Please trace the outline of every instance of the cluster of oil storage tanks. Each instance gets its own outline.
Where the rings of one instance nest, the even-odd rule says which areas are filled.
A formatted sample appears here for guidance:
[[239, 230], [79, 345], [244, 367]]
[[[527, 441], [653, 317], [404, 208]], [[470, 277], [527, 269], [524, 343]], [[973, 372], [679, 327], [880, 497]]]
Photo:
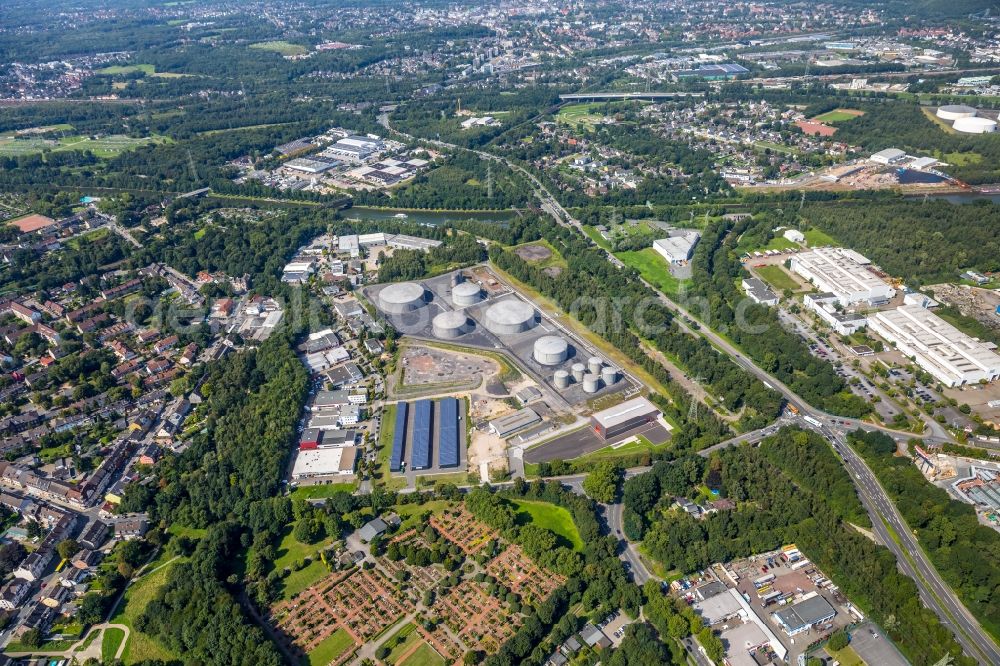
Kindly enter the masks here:
[[991, 118], [979, 116], [979, 112], [976, 108], [965, 105], [946, 105], [938, 108], [935, 115], [940, 119], [951, 122], [954, 130], [965, 133], [976, 134], [991, 133], [997, 131], [997, 121]]
[[595, 356], [590, 358], [587, 363], [574, 363], [569, 371], [561, 369], [556, 371], [553, 376], [553, 385], [560, 390], [567, 389], [571, 383], [581, 384], [585, 393], [596, 393], [602, 386], [610, 386], [616, 384], [620, 378], [618, 369], [603, 362], [600, 358]]

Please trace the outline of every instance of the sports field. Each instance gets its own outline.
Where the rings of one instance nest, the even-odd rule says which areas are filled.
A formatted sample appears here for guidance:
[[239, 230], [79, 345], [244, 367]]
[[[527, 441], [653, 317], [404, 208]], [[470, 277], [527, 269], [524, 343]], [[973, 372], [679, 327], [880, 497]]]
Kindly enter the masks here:
[[841, 109], [833, 110], [815, 117], [812, 121], [830, 124], [847, 121], [859, 116], [864, 115], [863, 111], [852, 109]]
[[95, 138], [77, 135], [55, 139], [47, 139], [31, 136], [15, 136], [11, 134], [2, 134], [0, 138], [0, 156], [13, 157], [38, 154], [49, 149], [53, 152], [80, 151], [88, 150], [101, 158], [113, 158], [124, 152], [141, 146], [168, 141], [165, 137], [157, 137], [135, 138], [122, 135], [114, 135]]
[[308, 52], [307, 48], [301, 45], [295, 44], [285, 41], [268, 41], [252, 44], [249, 48], [260, 50], [274, 52], [284, 56], [289, 56], [302, 55]]

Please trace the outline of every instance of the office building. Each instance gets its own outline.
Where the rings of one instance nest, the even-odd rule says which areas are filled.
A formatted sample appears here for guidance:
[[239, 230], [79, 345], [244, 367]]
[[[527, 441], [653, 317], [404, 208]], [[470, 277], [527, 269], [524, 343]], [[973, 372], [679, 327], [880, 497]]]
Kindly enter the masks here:
[[756, 303], [767, 306], [777, 306], [779, 301], [778, 297], [763, 281], [758, 278], [748, 278], [742, 280], [742, 285], [748, 297]]
[[652, 245], [653, 249], [671, 263], [677, 263], [688, 261], [693, 254], [694, 249], [700, 239], [700, 234], [695, 231], [682, 231], [666, 238], [654, 240]]
[[842, 335], [849, 335], [867, 326], [867, 319], [864, 315], [853, 313], [847, 313], [837, 310], [836, 305], [838, 301], [837, 297], [831, 293], [807, 294], [803, 300], [803, 304], [817, 315], [823, 321], [829, 325], [833, 330]]
[[656, 421], [661, 415], [657, 407], [644, 397], [638, 397], [622, 403], [616, 406], [596, 413], [591, 416], [591, 424], [593, 428], [602, 438], [607, 439], [634, 429], [642, 425]]

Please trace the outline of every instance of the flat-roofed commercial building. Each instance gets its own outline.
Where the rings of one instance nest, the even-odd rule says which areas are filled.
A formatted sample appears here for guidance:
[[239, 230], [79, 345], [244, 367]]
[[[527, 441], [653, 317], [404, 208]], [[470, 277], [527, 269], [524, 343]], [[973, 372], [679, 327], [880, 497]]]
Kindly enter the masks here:
[[872, 305], [888, 302], [895, 294], [895, 289], [868, 269], [869, 260], [854, 251], [842, 248], [818, 248], [811, 251], [795, 255], [791, 260], [791, 269], [817, 286], [821, 291], [832, 293], [842, 305], [847, 306], [860, 302], [867, 302]]
[[500, 437], [507, 437], [522, 429], [540, 422], [541, 418], [537, 412], [530, 408], [524, 408], [512, 414], [495, 419], [489, 422], [489, 427], [492, 432]]
[[591, 416], [591, 424], [596, 433], [605, 439], [610, 438], [643, 425], [657, 420], [661, 414], [658, 408], [646, 398], [638, 397], [622, 403], [616, 406], [596, 413]]
[[440, 400], [439, 407], [438, 448], [439, 466], [443, 468], [448, 467], [455, 467], [459, 465], [459, 403], [457, 399], [452, 397], [447, 397]]
[[895, 309], [876, 313], [869, 318], [869, 329], [896, 345], [898, 350], [908, 356], [913, 357], [919, 366], [943, 384], [950, 387], [979, 382], [983, 380], [992, 381], [1000, 377], [1000, 356], [984, 343], [962, 332], [928, 310], [917, 305], [904, 305]]
[[411, 462], [411, 468], [415, 470], [430, 468], [431, 464], [431, 439], [433, 415], [433, 406], [430, 400], [417, 400], [413, 405], [413, 420]]
[[832, 620], [836, 616], [836, 611], [824, 597], [818, 595], [802, 601], [792, 606], [774, 613], [773, 616], [778, 625], [785, 631], [788, 636], [794, 636], [807, 630], [816, 625]]
[[322, 478], [353, 475], [357, 451], [357, 447], [351, 446], [329, 448], [320, 448], [308, 450], [300, 450], [296, 457], [292, 472], [292, 480], [297, 481]]
[[671, 263], [678, 263], [686, 261], [690, 259], [693, 253], [695, 247], [700, 239], [700, 233], [693, 231], [682, 231], [670, 236], [666, 238], [654, 240], [652, 245], [653, 249]]
[[838, 311], [835, 306], [837, 299], [832, 293], [807, 294], [803, 300], [804, 305], [815, 313], [838, 333], [842, 335], [850, 335], [866, 326], [868, 321], [864, 315], [853, 313], [846, 313]]
[[748, 297], [756, 303], [767, 306], [776, 306], [779, 300], [776, 294], [759, 278], [751, 277], [742, 280], [742, 285]]

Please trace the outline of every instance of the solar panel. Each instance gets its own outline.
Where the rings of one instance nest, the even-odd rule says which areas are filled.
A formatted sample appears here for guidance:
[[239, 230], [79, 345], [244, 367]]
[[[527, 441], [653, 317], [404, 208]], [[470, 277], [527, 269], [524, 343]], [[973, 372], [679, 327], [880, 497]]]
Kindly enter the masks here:
[[431, 437], [432, 415], [432, 402], [428, 400], [420, 400], [414, 403], [414, 417], [412, 438], [411, 469], [425, 469], [431, 466]]
[[390, 472], [401, 472], [404, 449], [408, 408], [408, 403], [402, 402], [397, 404], [396, 419], [395, 428], [393, 438], [393, 446], [390, 461]]
[[454, 467], [459, 464], [458, 415], [458, 399], [448, 397], [440, 400], [438, 450], [440, 467]]

